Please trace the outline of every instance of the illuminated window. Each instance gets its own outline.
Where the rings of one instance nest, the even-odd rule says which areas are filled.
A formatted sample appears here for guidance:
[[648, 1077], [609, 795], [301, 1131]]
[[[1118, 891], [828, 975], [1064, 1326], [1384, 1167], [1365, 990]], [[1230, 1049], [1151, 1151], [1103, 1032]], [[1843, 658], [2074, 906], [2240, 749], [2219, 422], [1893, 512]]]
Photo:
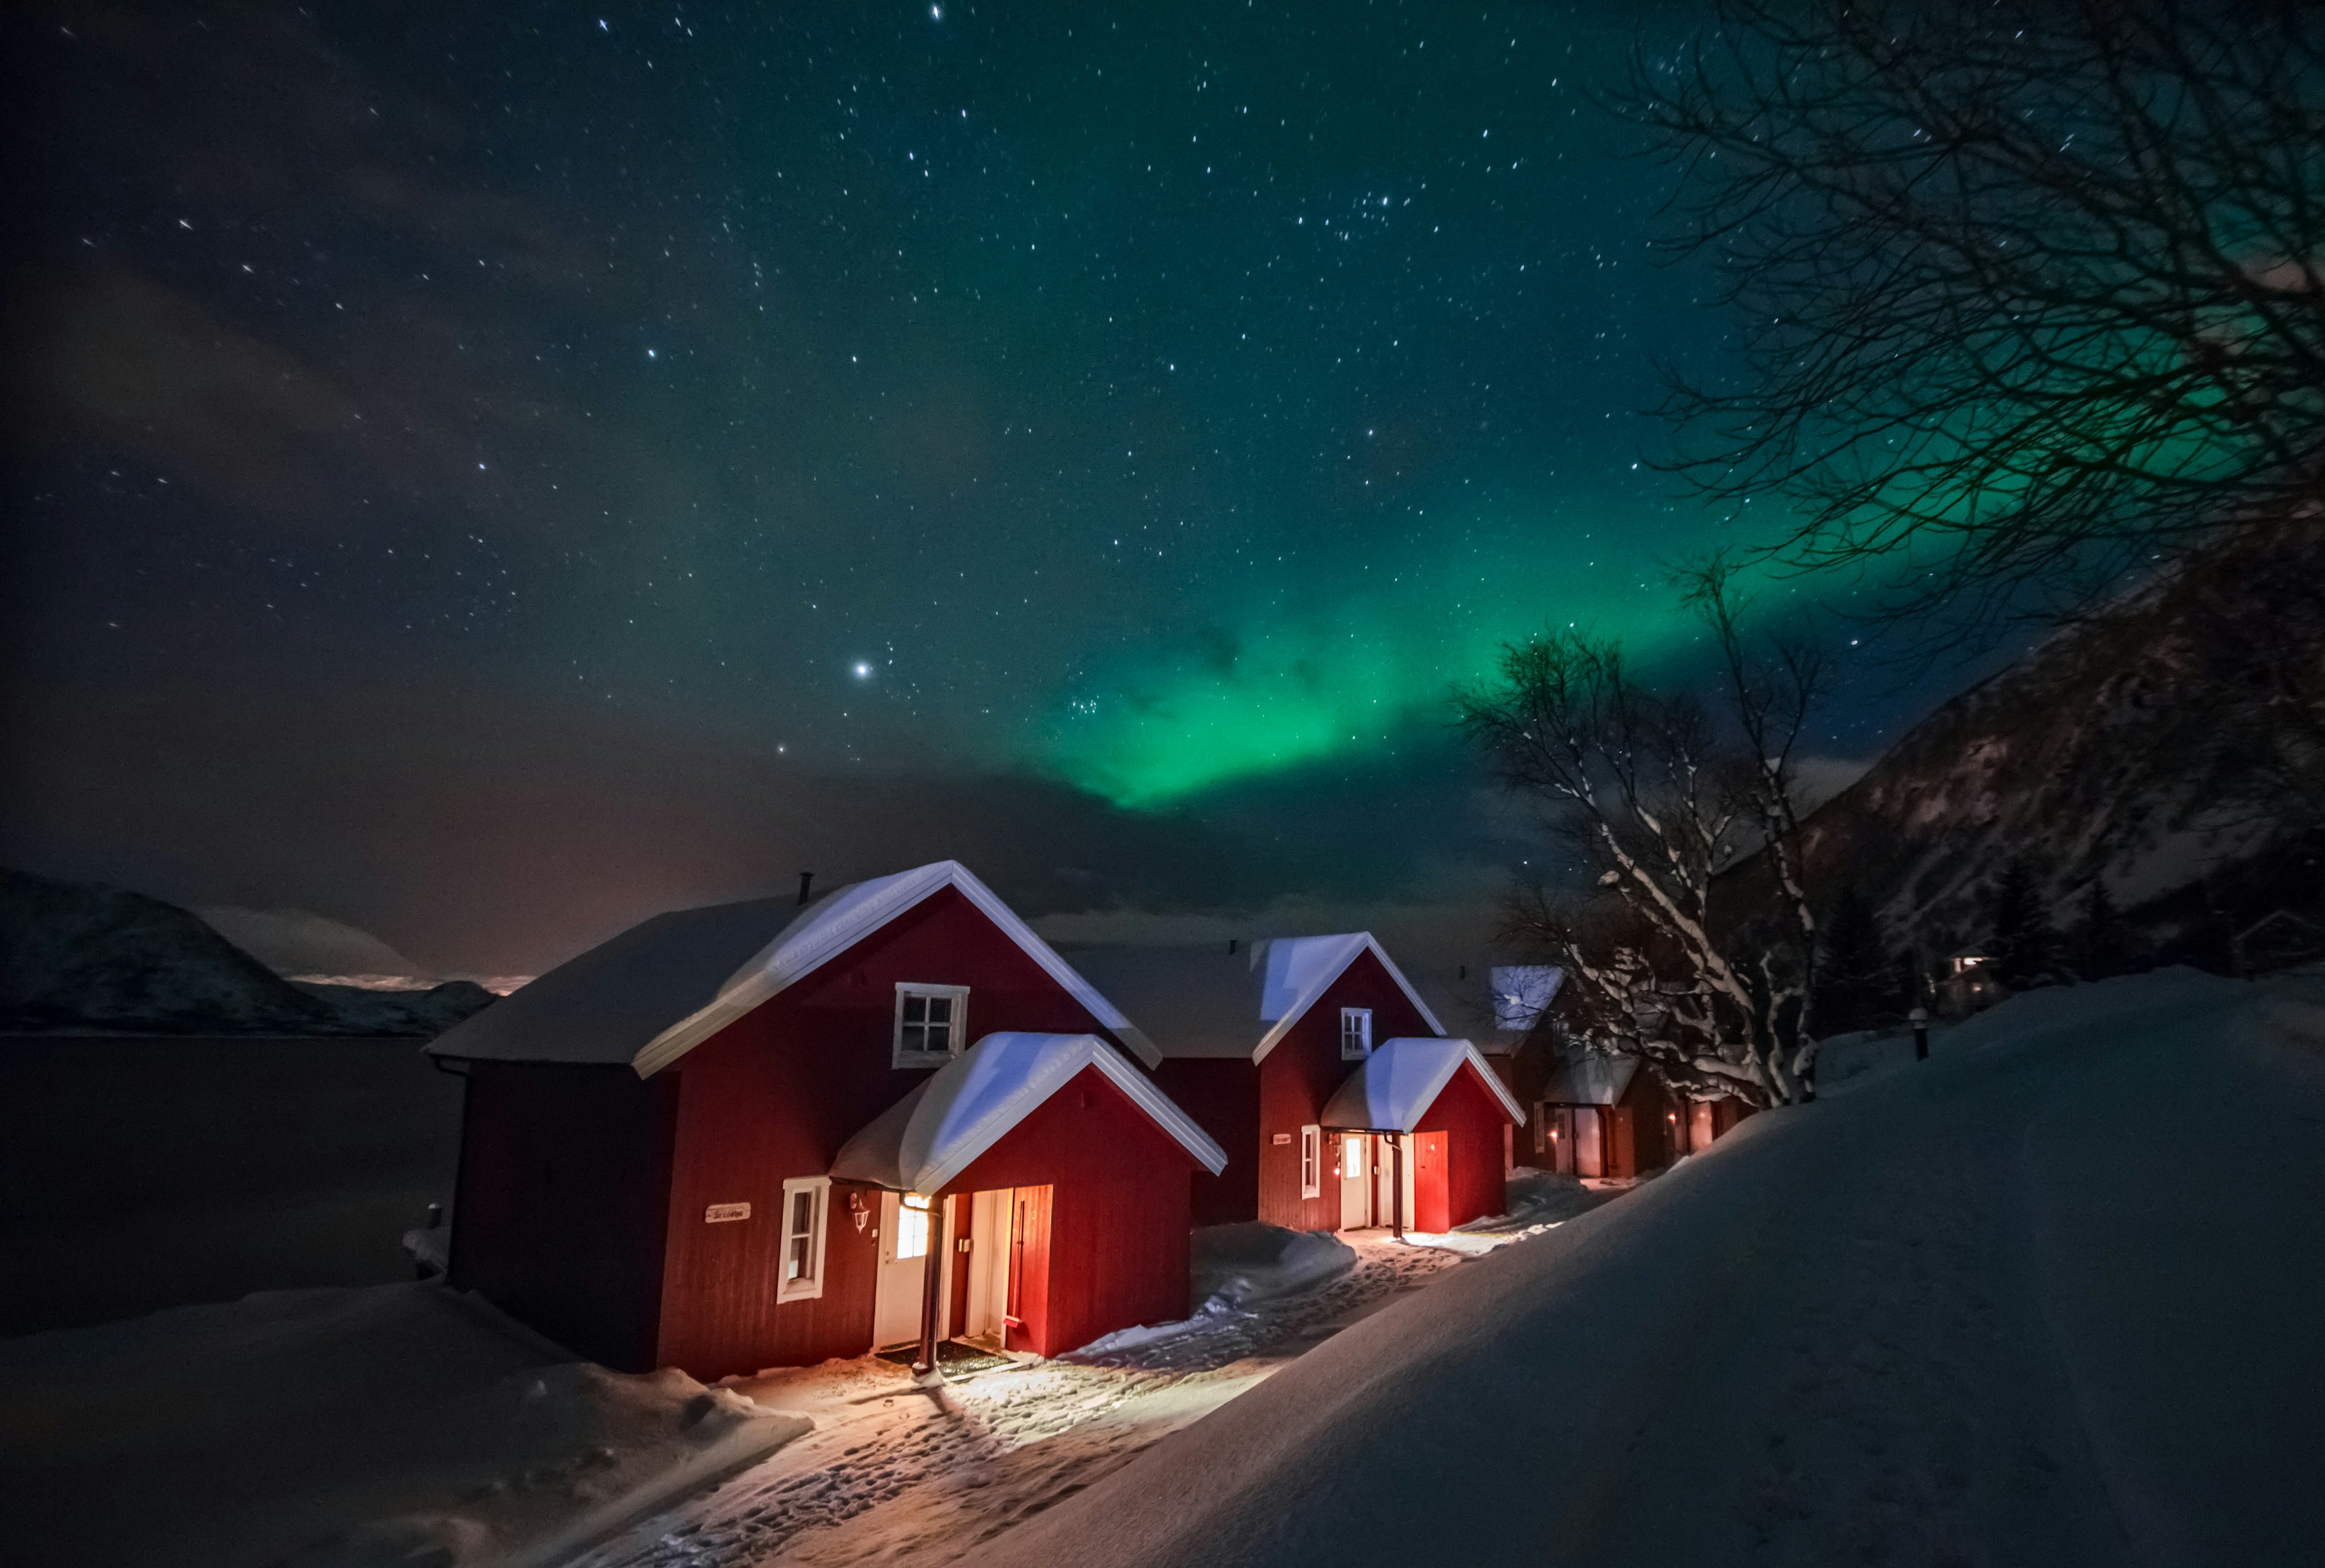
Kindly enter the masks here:
[[819, 1176], [790, 1179], [783, 1183], [783, 1243], [778, 1294], [779, 1302], [818, 1298], [822, 1293], [826, 1220], [830, 1179]]
[[907, 1194], [901, 1199], [894, 1250], [894, 1257], [899, 1261], [925, 1257], [929, 1249], [931, 1198], [915, 1194]]
[[1320, 1126], [1303, 1126], [1300, 1131], [1300, 1167], [1301, 1194], [1303, 1199], [1313, 1199], [1321, 1195], [1321, 1130]]
[[1341, 1054], [1344, 1060], [1362, 1061], [1369, 1055], [1373, 1044], [1373, 1017], [1371, 1010], [1361, 1008], [1343, 1008], [1340, 1013]]
[[960, 1053], [965, 1047], [968, 987], [903, 982], [897, 984], [894, 1038], [894, 1064], [898, 1067], [940, 1066]]

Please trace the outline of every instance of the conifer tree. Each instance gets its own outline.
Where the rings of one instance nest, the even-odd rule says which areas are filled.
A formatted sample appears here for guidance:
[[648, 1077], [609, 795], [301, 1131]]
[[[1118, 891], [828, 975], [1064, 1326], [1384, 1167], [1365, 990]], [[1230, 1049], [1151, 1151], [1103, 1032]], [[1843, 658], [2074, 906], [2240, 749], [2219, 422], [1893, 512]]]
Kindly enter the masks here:
[[2074, 954], [2077, 971], [2084, 980], [2095, 980], [2123, 973], [2128, 966], [2124, 923], [2103, 879], [2095, 877], [2088, 887], [2074, 933]]
[[1819, 972], [1820, 994], [1817, 1005], [1820, 1030], [1828, 1035], [1872, 1027], [1888, 1016], [1894, 985], [1893, 967], [1876, 911], [1854, 884], [1843, 887], [1826, 926], [1826, 952]]
[[2014, 858], [2005, 869], [1993, 892], [1990, 909], [1991, 948], [1996, 979], [2011, 990], [2024, 990], [2049, 979], [2057, 938], [2050, 920], [2050, 914], [2033, 871], [2023, 858]]

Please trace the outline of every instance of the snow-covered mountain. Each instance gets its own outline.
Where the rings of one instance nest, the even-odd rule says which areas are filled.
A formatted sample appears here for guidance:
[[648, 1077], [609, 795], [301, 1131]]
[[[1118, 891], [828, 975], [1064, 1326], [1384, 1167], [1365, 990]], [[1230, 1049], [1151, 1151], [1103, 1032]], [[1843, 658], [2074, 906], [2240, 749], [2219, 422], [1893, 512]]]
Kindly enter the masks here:
[[418, 976], [424, 970], [371, 933], [305, 910], [288, 908], [261, 910], [223, 905], [198, 907], [193, 913], [240, 949], [282, 976], [327, 975]]
[[1850, 881], [1878, 905], [1889, 931], [1935, 954], [1986, 938], [1987, 891], [2010, 859], [2024, 858], [2051, 893], [2054, 919], [2064, 927], [2094, 878], [2103, 878], [2133, 932], [2155, 956], [2224, 965], [2230, 933], [2276, 908], [2315, 911], [2320, 897], [2325, 778], [2316, 741], [2325, 731], [2325, 541], [2314, 531], [2207, 552], [2116, 612], [2057, 633], [2021, 661], [1947, 703], [1902, 738], [1865, 775], [1811, 815], [1804, 830], [1811, 885], [1827, 899]]
[[398, 992], [293, 983], [282, 978], [190, 912], [125, 889], [60, 882], [0, 869], [0, 1028], [238, 1035], [434, 1035], [492, 1001], [491, 993], [468, 981], [453, 981], [425, 990]]

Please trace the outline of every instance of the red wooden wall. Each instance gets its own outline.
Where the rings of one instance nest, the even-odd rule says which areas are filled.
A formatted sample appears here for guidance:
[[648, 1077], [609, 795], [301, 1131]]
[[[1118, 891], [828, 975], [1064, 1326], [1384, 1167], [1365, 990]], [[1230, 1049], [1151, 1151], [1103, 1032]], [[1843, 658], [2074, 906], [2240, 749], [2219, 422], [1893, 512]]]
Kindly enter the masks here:
[[678, 1085], [667, 1079], [641, 1081], [628, 1067], [479, 1062], [468, 1068], [449, 1271], [452, 1285], [477, 1291], [564, 1347], [620, 1370], [655, 1369], [661, 1276]]
[[1229, 1058], [1166, 1058], [1153, 1074], [1158, 1086], [1214, 1139], [1228, 1158], [1219, 1175], [1199, 1169], [1193, 1178], [1192, 1224], [1205, 1226], [1250, 1220], [1258, 1214], [1258, 1162], [1255, 1155], [1260, 1143], [1259, 1073], [1246, 1055]]
[[[1502, 1156], [1503, 1127], [1509, 1123], [1508, 1112], [1472, 1064], [1465, 1062], [1421, 1119], [1416, 1132], [1446, 1135], [1447, 1211], [1440, 1225], [1416, 1220], [1419, 1229], [1441, 1232], [1474, 1219], [1504, 1213], [1507, 1203]], [[1416, 1192], [1416, 1209], [1425, 1205]]]
[[1186, 1317], [1189, 1308], [1189, 1209], [1192, 1156], [1096, 1069], [1088, 1067], [1045, 1101], [949, 1185], [949, 1193], [1024, 1186], [1051, 1188], [1048, 1243], [1039, 1282], [1029, 1266], [1019, 1298], [1024, 1347], [1046, 1357], [1064, 1353], [1115, 1329]]
[[[1393, 1037], [1434, 1034], [1377, 957], [1364, 951], [1257, 1066], [1257, 1135], [1243, 1145], [1220, 1140], [1231, 1161], [1251, 1158], [1256, 1180], [1255, 1205], [1227, 1219], [1256, 1220], [1298, 1230], [1334, 1229], [1340, 1224], [1339, 1195], [1330, 1147], [1325, 1147], [1319, 1198], [1302, 1199], [1300, 1185], [1298, 1128], [1319, 1122], [1323, 1106], [1358, 1064], [1340, 1059], [1339, 1016], [1341, 1007], [1372, 1008], [1376, 1045]], [[1274, 1144], [1276, 1133], [1291, 1134], [1289, 1144]]]
[[[845, 1190], [835, 1185], [828, 1238], [825, 1292], [818, 1300], [777, 1303], [783, 1179], [825, 1173], [843, 1143], [930, 1072], [891, 1068], [894, 987], [899, 980], [969, 985], [968, 1037], [1005, 1029], [1108, 1035], [1084, 1008], [955, 889], [946, 888], [692, 1051], [677, 1066], [681, 1087], [669, 1202], [669, 1243], [662, 1298], [660, 1360], [703, 1378], [864, 1353], [870, 1349], [878, 1246], [869, 1224], [859, 1233], [847, 1217]], [[750, 1220], [708, 1225], [702, 1218], [709, 1204], [750, 1202]]]

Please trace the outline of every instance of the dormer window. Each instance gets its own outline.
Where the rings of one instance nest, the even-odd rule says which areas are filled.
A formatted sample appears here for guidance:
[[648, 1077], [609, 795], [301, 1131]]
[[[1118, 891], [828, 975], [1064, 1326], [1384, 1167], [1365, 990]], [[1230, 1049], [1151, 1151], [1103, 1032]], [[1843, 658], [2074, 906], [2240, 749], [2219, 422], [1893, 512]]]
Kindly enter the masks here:
[[1369, 1008], [1342, 1008], [1340, 1014], [1341, 1056], [1344, 1060], [1361, 1061], [1369, 1056], [1373, 1045], [1373, 1015]]
[[966, 1044], [966, 1015], [969, 987], [900, 981], [897, 985], [892, 1063], [898, 1068], [941, 1066], [961, 1053]]

